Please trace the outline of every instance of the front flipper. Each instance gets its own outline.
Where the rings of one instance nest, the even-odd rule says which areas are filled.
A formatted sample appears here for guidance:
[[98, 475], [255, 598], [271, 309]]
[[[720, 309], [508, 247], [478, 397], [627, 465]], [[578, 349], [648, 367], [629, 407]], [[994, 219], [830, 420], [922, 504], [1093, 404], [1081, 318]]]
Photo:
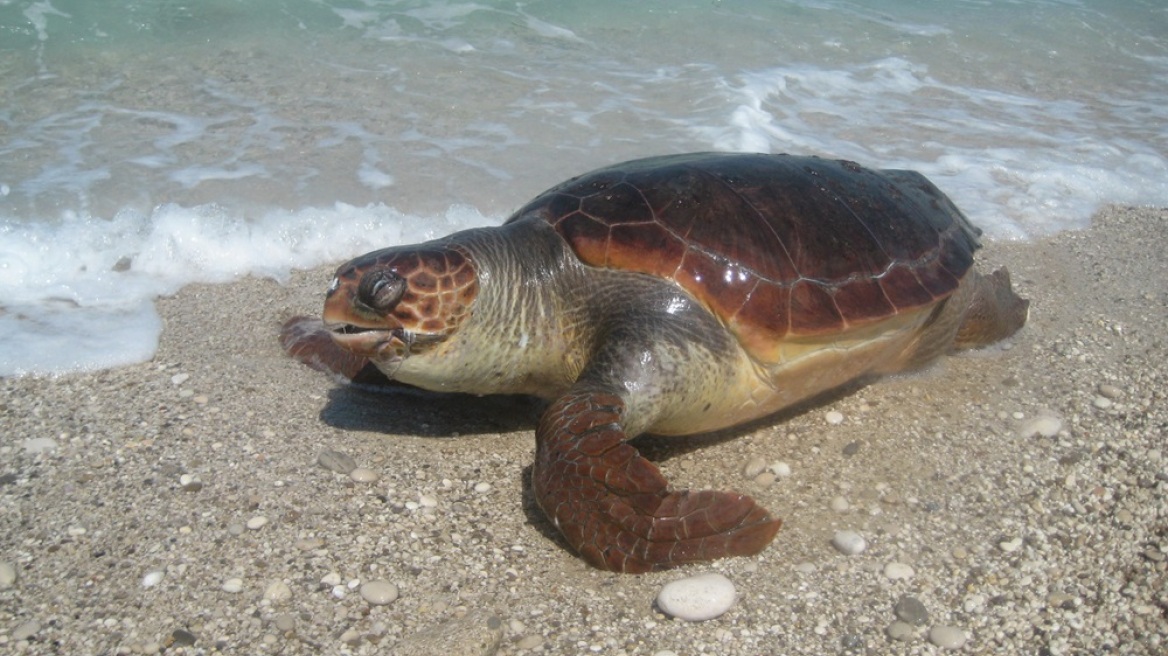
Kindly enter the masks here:
[[543, 416], [537, 430], [537, 453], [532, 475], [536, 501], [578, 553], [594, 567], [633, 574], [664, 569], [696, 561], [757, 554], [772, 540], [781, 523], [747, 496], [717, 491], [669, 491], [661, 472], [627, 443], [620, 419], [625, 406], [618, 396], [593, 389], [577, 388], [555, 401]]
[[300, 316], [296, 316], [285, 322], [281, 328], [279, 338], [282, 347], [289, 356], [316, 370], [332, 374], [357, 384], [378, 385], [387, 385], [390, 380], [366, 358], [355, 354], [340, 347], [332, 338], [328, 330], [319, 318]]

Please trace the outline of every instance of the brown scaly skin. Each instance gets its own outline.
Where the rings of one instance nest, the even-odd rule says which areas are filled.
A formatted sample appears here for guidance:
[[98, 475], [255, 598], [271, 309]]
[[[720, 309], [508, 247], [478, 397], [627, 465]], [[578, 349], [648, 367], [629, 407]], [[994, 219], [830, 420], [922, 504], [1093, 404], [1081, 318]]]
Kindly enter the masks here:
[[[1025, 321], [1028, 303], [1014, 295], [1004, 271], [983, 277], [971, 268], [976, 231], [923, 176], [889, 171], [884, 179], [851, 163], [758, 156], [695, 155], [632, 163], [627, 170], [665, 178], [661, 182], [612, 183], [621, 167], [581, 177], [541, 196], [502, 227], [467, 231], [425, 244], [374, 251], [340, 267], [329, 290], [322, 319], [295, 318], [286, 323], [280, 339], [289, 353], [312, 366], [357, 380], [374, 366], [391, 379], [435, 391], [535, 394], [553, 400], [538, 424], [533, 483], [536, 500], [575, 551], [596, 568], [642, 573], [722, 557], [757, 554], [771, 541], [781, 523], [748, 497], [732, 493], [671, 491], [659, 470], [626, 442], [640, 433], [683, 434], [714, 430], [763, 416], [861, 376], [914, 369], [953, 349], [980, 346], [1014, 333]], [[768, 188], [767, 174], [775, 176], [777, 188], [802, 181], [824, 198], [790, 201], [794, 210], [751, 218], [792, 235], [782, 248], [794, 263], [814, 267], [817, 255], [840, 257], [823, 249], [837, 236], [820, 222], [851, 222], [857, 207], [874, 207], [866, 231], [903, 235], [911, 244], [858, 248], [854, 273], [828, 280], [743, 277], [740, 262], [728, 261], [726, 272], [768, 300], [792, 298], [776, 310], [792, 317], [778, 323], [747, 295], [728, 300], [706, 297], [683, 276], [718, 274], [716, 249], [698, 268], [684, 269], [679, 256], [647, 249], [642, 260], [653, 270], [639, 273], [621, 269], [642, 265], [635, 251], [618, 252], [634, 239], [602, 236], [606, 223], [639, 211], [642, 196], [654, 212], [682, 211], [681, 218], [637, 218], [638, 239], [653, 240], [659, 226], [674, 232], [692, 205], [694, 212], [746, 197], [781, 205], [789, 199]], [[670, 186], [675, 170], [722, 174], [699, 198], [685, 196], [689, 182]], [[623, 258], [615, 269], [586, 263], [574, 248], [588, 248], [592, 258]], [[804, 306], [813, 318], [793, 314], [806, 297], [798, 287], [835, 305]], [[894, 312], [864, 305], [872, 290], [897, 307]], [[881, 266], [890, 246], [912, 255]], [[580, 214], [591, 203], [617, 215]], [[757, 174], [776, 164], [795, 171]], [[737, 185], [737, 196], [721, 193], [719, 185]], [[672, 260], [679, 275], [669, 278], [664, 274]], [[808, 217], [797, 214], [800, 203], [811, 208]], [[923, 219], [897, 217], [902, 209]], [[941, 234], [934, 251], [928, 235]], [[838, 213], [822, 205], [843, 203]]]

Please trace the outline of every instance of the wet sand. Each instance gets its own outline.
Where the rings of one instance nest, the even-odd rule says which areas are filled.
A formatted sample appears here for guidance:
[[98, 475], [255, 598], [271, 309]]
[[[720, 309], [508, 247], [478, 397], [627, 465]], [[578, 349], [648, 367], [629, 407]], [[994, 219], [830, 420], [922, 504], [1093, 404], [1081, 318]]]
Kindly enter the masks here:
[[[983, 269], [1006, 264], [1032, 307], [1029, 325], [1003, 347], [951, 357], [922, 374], [886, 379], [724, 436], [638, 440], [676, 487], [711, 487], [744, 491], [785, 520], [782, 532], [763, 554], [639, 577], [593, 571], [570, 553], [532, 503], [528, 475], [539, 403], [528, 399], [448, 397], [416, 393], [375, 394], [342, 386], [283, 357], [275, 337], [288, 315], [316, 312], [331, 269], [297, 273], [287, 285], [255, 278], [220, 286], [192, 286], [158, 303], [166, 326], [153, 362], [92, 374], [0, 380], [0, 560], [16, 578], [0, 582], [0, 652], [16, 654], [244, 653], [849, 654], [930, 654], [930, 627], [955, 627], [965, 639], [960, 653], [1157, 654], [1168, 648], [1168, 407], [1168, 258], [1168, 209], [1109, 208], [1096, 215], [1091, 228], [1025, 243], [990, 242], [980, 254]], [[726, 615], [700, 624], [668, 619], [655, 609], [653, 599], [664, 582], [704, 571], [722, 572], [737, 585], [738, 601]], [[323, 450], [336, 450], [377, 473], [377, 482], [356, 482], [317, 464]], [[790, 465], [791, 476], [768, 484], [745, 477], [744, 466], [754, 457]], [[886, 634], [905, 595], [920, 601], [928, 617], [913, 616], [901, 642]], [[372, 605], [359, 594], [362, 582], [388, 580], [401, 595], [387, 605]], [[842, 529], [858, 531], [870, 545], [862, 554], [845, 557], [829, 541]], [[911, 566], [908, 579], [886, 576], [889, 562]]]

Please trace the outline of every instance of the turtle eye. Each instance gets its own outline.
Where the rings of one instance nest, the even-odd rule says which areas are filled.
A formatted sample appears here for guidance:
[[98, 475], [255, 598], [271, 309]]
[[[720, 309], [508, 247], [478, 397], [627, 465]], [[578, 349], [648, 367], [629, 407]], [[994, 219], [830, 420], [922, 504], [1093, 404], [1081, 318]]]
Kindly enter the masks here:
[[391, 271], [380, 270], [368, 273], [360, 281], [357, 292], [357, 301], [380, 314], [387, 314], [393, 309], [403, 296], [406, 288], [406, 281]]

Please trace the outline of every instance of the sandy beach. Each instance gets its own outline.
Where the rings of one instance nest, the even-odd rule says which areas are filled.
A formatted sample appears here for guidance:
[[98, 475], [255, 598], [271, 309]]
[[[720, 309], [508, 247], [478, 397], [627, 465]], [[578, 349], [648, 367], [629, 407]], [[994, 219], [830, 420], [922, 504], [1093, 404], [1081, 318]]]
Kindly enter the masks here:
[[[529, 399], [449, 397], [411, 392], [377, 394], [345, 387], [284, 357], [275, 339], [280, 323], [293, 314], [317, 313], [332, 267], [296, 273], [287, 285], [256, 278], [220, 286], [192, 286], [158, 302], [166, 326], [152, 362], [90, 374], [0, 380], [0, 652], [8, 654], [750, 654], [934, 654], [939, 633], [958, 654], [1161, 654], [1168, 650], [1168, 301], [1168, 209], [1112, 208], [1098, 212], [1090, 228], [1024, 243], [989, 242], [978, 256], [983, 270], [1006, 264], [1032, 306], [1029, 326], [1003, 346], [948, 358], [924, 373], [880, 381], [726, 435], [637, 441], [677, 487], [734, 489], [750, 494], [786, 522], [763, 554], [639, 577], [593, 571], [567, 550], [532, 501], [528, 479], [540, 403]], [[653, 603], [664, 583], [709, 570], [733, 580], [739, 599], [725, 615], [699, 624], [669, 619]], [[756, 458], [789, 465], [789, 477], [749, 479], [743, 469]], [[839, 530], [857, 531], [869, 544], [861, 554], [843, 555], [830, 542]], [[319, 463], [347, 470], [345, 455], [374, 482], [332, 471]]]

